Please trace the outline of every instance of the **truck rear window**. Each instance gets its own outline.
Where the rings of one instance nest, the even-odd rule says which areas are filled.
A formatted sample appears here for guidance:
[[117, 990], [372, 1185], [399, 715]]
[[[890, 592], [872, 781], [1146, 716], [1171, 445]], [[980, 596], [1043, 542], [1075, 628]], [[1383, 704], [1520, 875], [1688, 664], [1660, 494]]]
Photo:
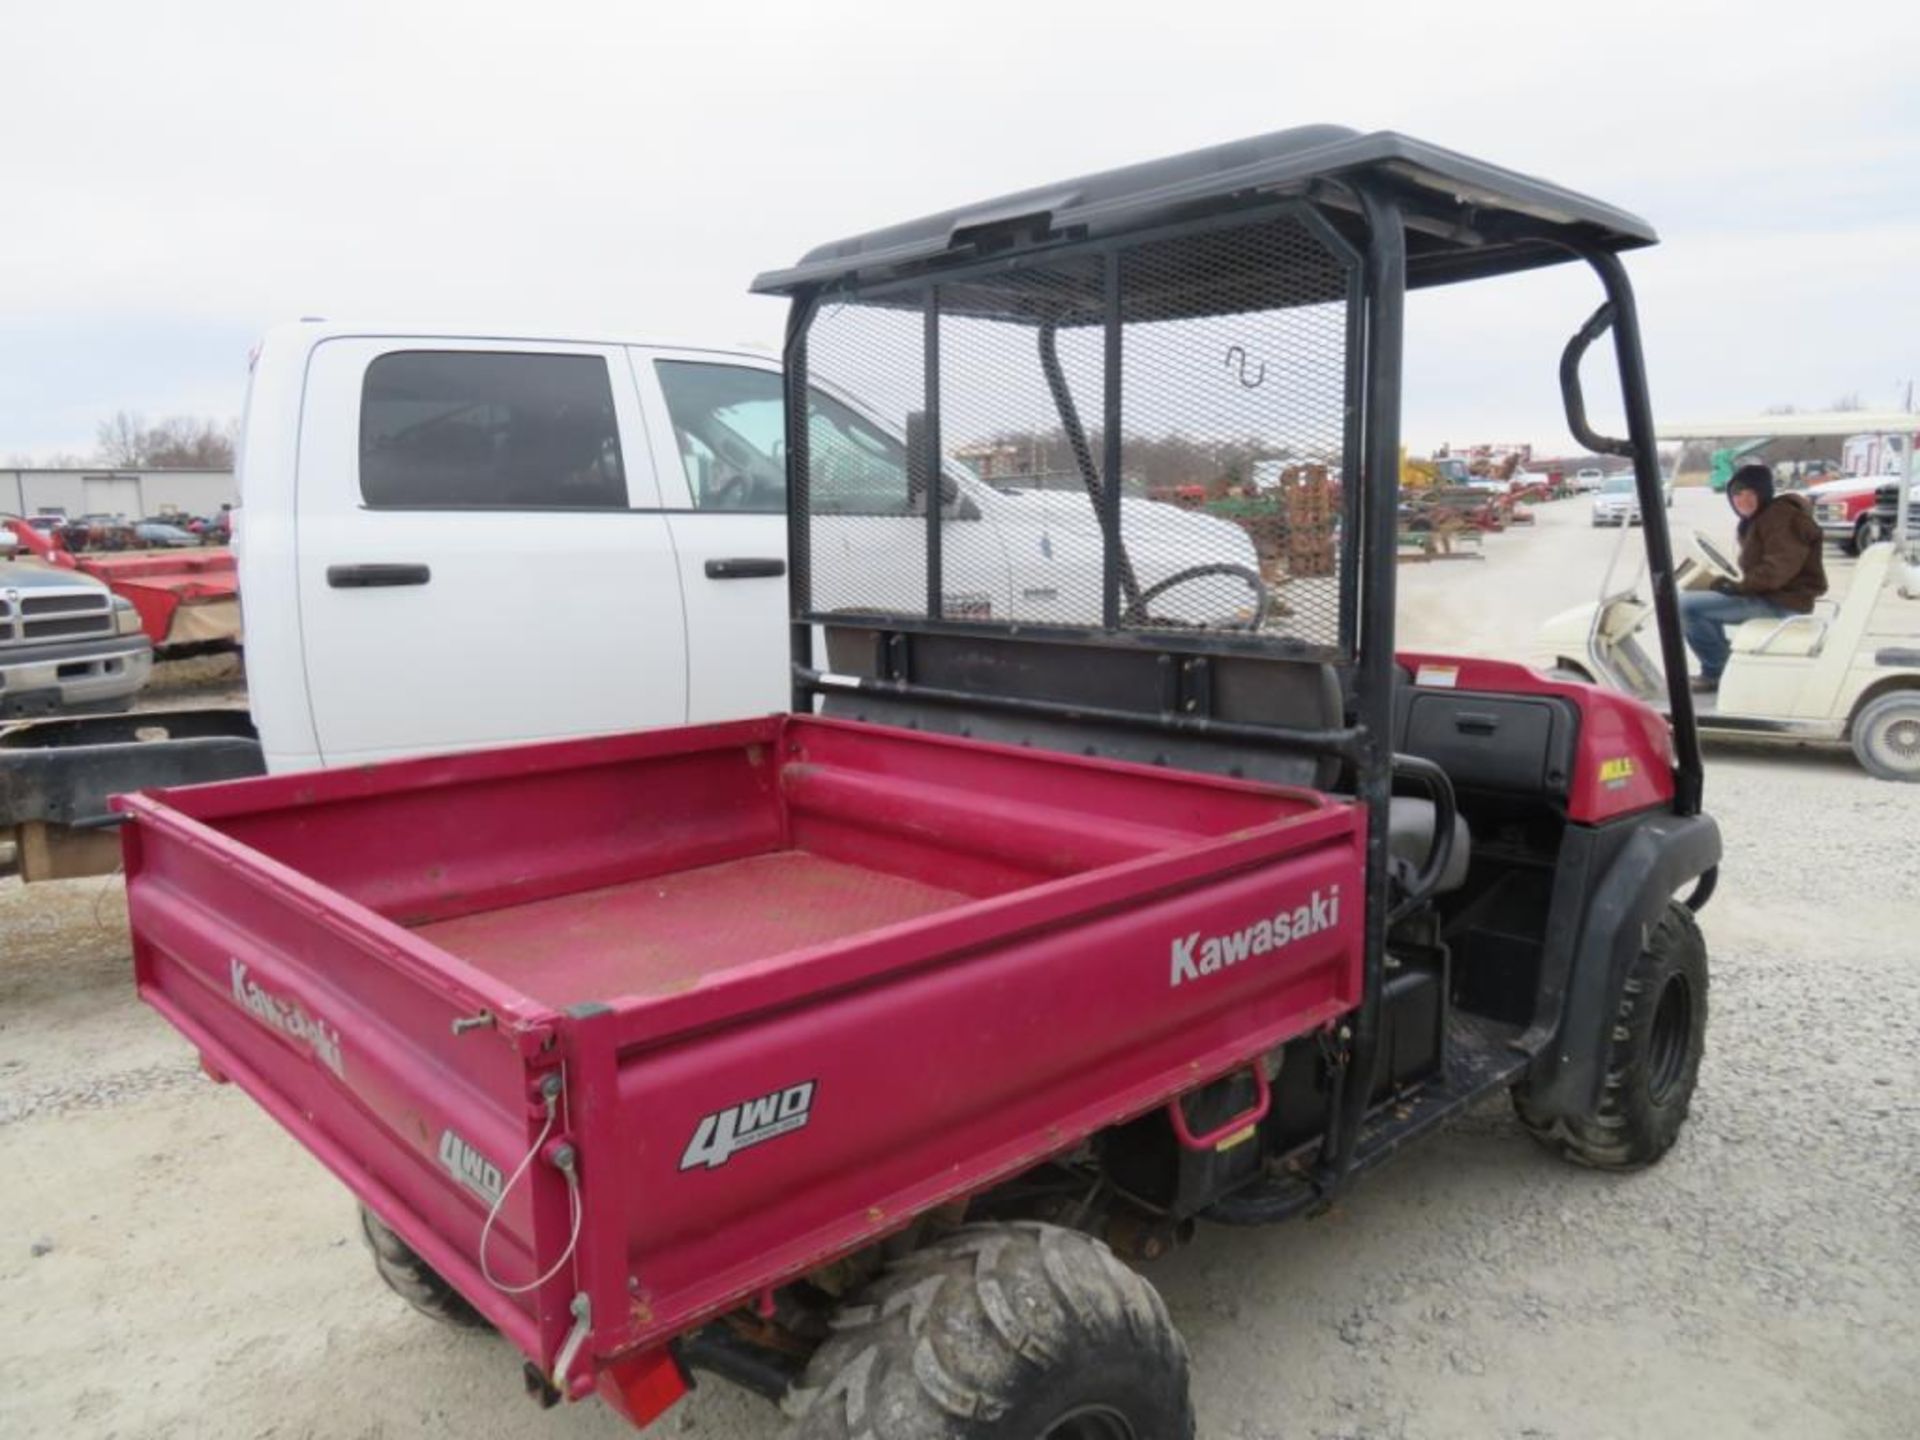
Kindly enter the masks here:
[[361, 495], [367, 505], [385, 508], [625, 509], [628, 503], [616, 417], [606, 362], [598, 356], [456, 351], [406, 351], [381, 355], [368, 365], [362, 388], [359, 458]]

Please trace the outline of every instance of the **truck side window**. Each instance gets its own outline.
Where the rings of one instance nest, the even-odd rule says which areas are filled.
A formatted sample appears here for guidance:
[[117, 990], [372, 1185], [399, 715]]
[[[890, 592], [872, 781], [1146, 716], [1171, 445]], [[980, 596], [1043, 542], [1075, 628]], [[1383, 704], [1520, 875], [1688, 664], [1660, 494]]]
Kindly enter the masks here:
[[625, 509], [628, 503], [616, 416], [606, 362], [599, 356], [455, 351], [409, 351], [385, 354], [369, 363], [362, 386], [359, 458], [361, 496], [369, 507], [413, 509]]
[[744, 366], [656, 360], [656, 374], [667, 404], [692, 501], [697, 509], [781, 513], [785, 511], [784, 408], [781, 376], [776, 372]]
[[[655, 361], [656, 373], [669, 410], [692, 501], [697, 509], [779, 513], [785, 510], [784, 397], [781, 378], [776, 372], [750, 367], [697, 362]], [[815, 515], [908, 516], [925, 512], [910, 480], [905, 444], [899, 437], [838, 398], [815, 389], [810, 402], [809, 443]], [[977, 518], [979, 512], [961, 504], [959, 492], [950, 477], [942, 477], [942, 507], [957, 519]]]
[[912, 515], [918, 510], [909, 481], [906, 448], [899, 439], [867, 421], [840, 402], [817, 391], [813, 395], [809, 425], [813, 512], [820, 515]]

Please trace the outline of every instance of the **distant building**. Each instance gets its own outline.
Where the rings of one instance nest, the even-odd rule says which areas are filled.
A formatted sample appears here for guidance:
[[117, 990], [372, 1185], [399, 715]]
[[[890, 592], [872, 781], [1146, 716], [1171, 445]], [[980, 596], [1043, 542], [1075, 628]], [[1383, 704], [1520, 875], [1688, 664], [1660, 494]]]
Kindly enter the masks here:
[[177, 512], [206, 517], [217, 514], [223, 504], [238, 505], [239, 495], [232, 471], [167, 469], [131, 470], [100, 467], [80, 469], [0, 469], [0, 513], [24, 516], [47, 512], [60, 512], [72, 516], [103, 513], [133, 520]]
[[1846, 438], [1841, 458], [1843, 472], [1849, 475], [1864, 476], [1897, 475], [1906, 468], [1904, 436], [1868, 434]]

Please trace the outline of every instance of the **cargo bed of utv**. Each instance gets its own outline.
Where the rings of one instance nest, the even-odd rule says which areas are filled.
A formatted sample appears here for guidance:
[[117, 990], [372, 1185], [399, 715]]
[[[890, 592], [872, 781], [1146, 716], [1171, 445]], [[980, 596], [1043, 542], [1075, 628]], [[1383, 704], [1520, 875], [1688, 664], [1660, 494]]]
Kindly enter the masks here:
[[[566, 1378], [576, 1394], [592, 1384], [594, 1363], [667, 1336], [1141, 1112], [1350, 1010], [1358, 998], [1364, 813], [1357, 805], [1299, 790], [818, 719], [768, 719], [132, 796], [128, 881], [140, 990], [199, 1046], [208, 1068], [241, 1084], [549, 1373], [575, 1324], [574, 1294], [590, 1297], [592, 1322]], [[522, 1158], [565, 1141], [577, 1158], [570, 1172]], [[564, 1073], [565, 1106], [550, 1117], [543, 1082]]]

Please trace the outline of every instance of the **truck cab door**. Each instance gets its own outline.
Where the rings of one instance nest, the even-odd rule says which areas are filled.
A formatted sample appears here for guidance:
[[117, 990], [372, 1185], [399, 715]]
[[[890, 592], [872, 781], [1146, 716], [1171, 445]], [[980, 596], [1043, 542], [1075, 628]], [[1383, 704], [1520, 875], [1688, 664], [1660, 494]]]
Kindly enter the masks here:
[[709, 351], [634, 348], [628, 351], [634, 385], [646, 420], [686, 605], [689, 717], [697, 723], [785, 711], [790, 699], [783, 383], [777, 362]]
[[[787, 618], [784, 409], [781, 374], [775, 362], [701, 351], [633, 350], [635, 375], [654, 445], [688, 606], [690, 712], [695, 719], [726, 718], [786, 709], [791, 691]], [[904, 437], [845, 400], [816, 392], [809, 421], [815, 488], [813, 608], [861, 608], [925, 614], [925, 502], [908, 473]], [[942, 481], [947, 614], [957, 618], [1007, 615], [1008, 569], [1000, 533], [965, 485], [948, 475]]]
[[[816, 387], [810, 402], [809, 428], [813, 522], [813, 608], [821, 613], [841, 610], [926, 615], [926, 489], [909, 462], [905, 436], [850, 396]], [[997, 497], [957, 463], [944, 459], [937, 491], [941, 517], [943, 619], [1004, 621], [1010, 614], [1010, 570]]]
[[687, 716], [683, 603], [640, 418], [619, 347], [428, 338], [343, 337], [322, 342], [312, 353], [303, 396], [295, 506], [300, 632], [320, 762], [329, 765], [679, 723]]

